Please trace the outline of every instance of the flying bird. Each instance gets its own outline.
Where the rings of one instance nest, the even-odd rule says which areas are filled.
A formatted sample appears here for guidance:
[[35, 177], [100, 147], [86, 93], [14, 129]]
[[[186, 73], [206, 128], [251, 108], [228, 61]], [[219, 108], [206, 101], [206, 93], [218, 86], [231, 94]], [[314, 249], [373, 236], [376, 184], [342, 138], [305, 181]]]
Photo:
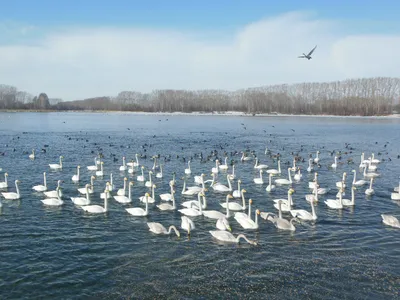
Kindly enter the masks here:
[[311, 56], [315, 49], [316, 49], [317, 45], [307, 54], [303, 53], [303, 54], [302, 56], [298, 56], [298, 58], [307, 58], [309, 61], [312, 57]]

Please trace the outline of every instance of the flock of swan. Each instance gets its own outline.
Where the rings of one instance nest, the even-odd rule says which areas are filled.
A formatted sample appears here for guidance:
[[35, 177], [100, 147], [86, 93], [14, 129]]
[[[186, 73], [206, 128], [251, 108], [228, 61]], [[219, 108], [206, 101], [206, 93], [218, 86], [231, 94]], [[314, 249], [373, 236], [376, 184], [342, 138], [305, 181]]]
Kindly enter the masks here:
[[[314, 179], [307, 183], [311, 193], [305, 195], [305, 200], [310, 204], [310, 210], [296, 209], [292, 195], [294, 191], [292, 183], [303, 181], [303, 174], [294, 159], [293, 166], [287, 167], [287, 173], [283, 174], [280, 161], [278, 158], [276, 169], [260, 163], [258, 157], [248, 155], [243, 151], [241, 161], [245, 163], [255, 160], [254, 167], [258, 174], [250, 184], [260, 185], [267, 184], [265, 189], [267, 193], [271, 193], [278, 187], [287, 186], [287, 198], [279, 198], [273, 200], [276, 212], [262, 212], [258, 209], [254, 209], [253, 199], [245, 199], [246, 190], [242, 181], [235, 172], [235, 165], [229, 167], [226, 156], [223, 164], [217, 159], [214, 166], [210, 169], [210, 179], [206, 180], [206, 174], [200, 174], [193, 177], [195, 183], [189, 187], [188, 180], [193, 172], [190, 159], [184, 171], [183, 184], [181, 192], [181, 207], [177, 206], [175, 195], [177, 191], [177, 182], [174, 172], [169, 185], [169, 190], [156, 196], [153, 176], [160, 179], [164, 177], [162, 164], [158, 164], [157, 156], [151, 157], [154, 161], [153, 166], [148, 168], [148, 177], [144, 174], [145, 167], [139, 163], [139, 155], [135, 154], [135, 159], [127, 163], [124, 156], [119, 172], [137, 173], [136, 181], [141, 182], [149, 189], [143, 196], [139, 197], [140, 206], [125, 208], [126, 212], [135, 217], [144, 217], [151, 214], [149, 205], [159, 202], [154, 209], [164, 211], [178, 211], [181, 215], [181, 221], [180, 228], [189, 234], [196, 228], [195, 223], [197, 216], [215, 220], [215, 230], [208, 231], [212, 237], [220, 241], [230, 243], [238, 243], [242, 239], [253, 245], [257, 245], [257, 241], [249, 240], [244, 234], [232, 235], [231, 216], [243, 229], [254, 230], [259, 228], [259, 217], [272, 223], [280, 230], [296, 231], [295, 222], [305, 221], [316, 222], [318, 218], [315, 209], [321, 197], [330, 191], [330, 187], [321, 187], [318, 182], [318, 172], [313, 167], [321, 161], [317, 150], [316, 157], [308, 160], [307, 173], [314, 172]], [[104, 171], [104, 162], [99, 157], [95, 157], [94, 164], [86, 166], [87, 172], [92, 172], [89, 182], [82, 187], [77, 189], [78, 196], [69, 197], [73, 204], [90, 214], [100, 214], [108, 212], [108, 199], [113, 199], [117, 202], [124, 205], [133, 203], [132, 194], [133, 182], [124, 177], [122, 188], [116, 188], [112, 173], [106, 175]], [[351, 196], [350, 200], [345, 198], [347, 172], [343, 173], [341, 180], [335, 183], [337, 193], [335, 198], [323, 200], [328, 209], [340, 210], [344, 208], [355, 205], [355, 192], [366, 185], [364, 192], [368, 196], [374, 194], [373, 181], [382, 174], [377, 173], [378, 167], [381, 162], [372, 154], [367, 160], [362, 152], [359, 167], [362, 171], [363, 179], [357, 180], [357, 171], [352, 169], [353, 179], [350, 186]], [[64, 205], [62, 186], [63, 180], [57, 180], [57, 187], [53, 190], [48, 190], [46, 172], [43, 172], [43, 184], [33, 185], [32, 190], [43, 194], [42, 204], [48, 206], [59, 206]], [[168, 229], [158, 222], [147, 222], [149, 230], [155, 234], [163, 234], [167, 235], [174, 233], [180, 238], [180, 231], [172, 224]], [[95, 193], [95, 177], [103, 177], [107, 175], [109, 179], [99, 197], [104, 200], [104, 205], [92, 204], [92, 199]], [[207, 209], [207, 191], [225, 194], [225, 201], [220, 203], [221, 211]], [[2, 197], [7, 200], [17, 200], [22, 198], [19, 187], [20, 180], [15, 180], [15, 192], [1, 192]], [[382, 221], [385, 225], [400, 228], [400, 222], [394, 215], [382, 214]], [[62, 171], [63, 167], [63, 156], [59, 156], [59, 163], [47, 165], [51, 170]], [[71, 177], [71, 181], [77, 184], [81, 182], [80, 166], [76, 166], [76, 173]], [[0, 189], [4, 190], [10, 188], [8, 181], [9, 174], [4, 172], [4, 181], [0, 183]], [[400, 201], [400, 183], [391, 194], [391, 199]], [[335, 155], [333, 163], [329, 166], [334, 170], [339, 166]], [[35, 154], [33, 150], [28, 159], [35, 160]], [[268, 181], [264, 182], [264, 173], [268, 173]], [[237, 188], [231, 185], [236, 180]], [[291, 217], [285, 219], [284, 214]]]

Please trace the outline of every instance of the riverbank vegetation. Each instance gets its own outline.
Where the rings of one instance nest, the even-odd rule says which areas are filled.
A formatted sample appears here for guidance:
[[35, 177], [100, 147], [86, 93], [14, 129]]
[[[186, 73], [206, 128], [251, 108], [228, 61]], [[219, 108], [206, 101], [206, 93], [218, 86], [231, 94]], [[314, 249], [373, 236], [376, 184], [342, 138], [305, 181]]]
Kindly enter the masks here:
[[253, 114], [266, 113], [324, 115], [357, 115], [362, 116], [385, 115], [400, 112], [400, 78], [377, 77], [375, 78], [351, 79], [338, 82], [286, 84], [244, 89], [234, 91], [214, 90], [200, 90], [196, 91], [180, 90], [155, 90], [150, 93], [141, 93], [133, 91], [123, 91], [114, 97], [104, 96], [81, 100], [71, 101], [65, 101], [49, 98], [44, 92], [37, 96], [33, 96], [14, 87], [0, 84], [0, 109], [39, 110], [47, 110], [66, 111], [71, 110], [126, 111], [165, 112], [215, 112], [234, 111]]

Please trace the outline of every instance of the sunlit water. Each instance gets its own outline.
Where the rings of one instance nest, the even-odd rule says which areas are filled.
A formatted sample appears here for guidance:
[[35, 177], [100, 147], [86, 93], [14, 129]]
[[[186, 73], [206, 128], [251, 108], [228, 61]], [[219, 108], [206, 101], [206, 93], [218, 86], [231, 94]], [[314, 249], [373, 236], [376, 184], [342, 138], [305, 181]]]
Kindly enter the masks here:
[[[389, 213], [400, 218], [400, 203], [389, 199], [393, 188], [398, 185], [400, 162], [399, 119], [282, 117], [192, 116], [79, 113], [0, 113], [0, 163], [0, 182], [5, 171], [9, 173], [9, 191], [15, 191], [14, 180], [19, 178], [22, 196], [20, 201], [2, 200], [0, 247], [0, 298], [51, 298], [94, 298], [98, 299], [133, 298], [204, 298], [281, 299], [285, 298], [342, 299], [386, 299], [399, 297], [400, 283], [400, 230], [382, 225], [380, 213]], [[149, 190], [135, 180], [138, 173], [131, 175], [119, 171], [122, 156], [133, 159], [136, 152], [148, 157], [139, 159], [146, 168], [145, 176], [154, 163], [149, 157], [160, 154], [164, 170], [164, 179], [154, 179], [157, 186], [156, 194], [168, 192], [173, 171], [177, 174], [177, 205], [181, 202], [182, 177], [187, 164], [182, 159], [192, 157], [192, 176], [188, 176], [188, 183], [193, 186], [193, 176], [205, 173], [208, 180], [215, 162], [202, 163], [194, 155], [202, 152], [205, 158], [216, 148], [220, 159], [227, 150], [230, 159], [236, 160], [236, 170], [248, 199], [252, 197], [254, 208], [275, 212], [272, 199], [287, 197], [287, 187], [282, 186], [269, 195], [265, 190], [268, 179], [264, 174], [265, 185], [257, 186], [252, 181], [258, 174], [253, 167], [255, 161], [240, 163], [240, 154], [231, 157], [232, 151], [254, 150], [262, 163], [275, 168], [277, 163], [263, 153], [266, 146], [275, 154], [279, 152], [282, 158], [282, 179], [287, 175], [287, 161], [292, 161], [292, 152], [299, 152], [306, 162], [301, 163], [303, 180], [293, 184], [295, 207], [311, 210], [304, 198], [313, 175], [306, 172], [308, 154], [320, 150], [321, 166], [318, 170], [320, 186], [333, 188], [330, 193], [322, 197], [316, 208], [318, 219], [316, 223], [305, 222], [296, 225], [297, 230], [293, 233], [277, 230], [272, 223], [261, 220], [258, 231], [244, 230], [232, 217], [230, 221], [234, 234], [245, 233], [247, 237], [258, 241], [259, 246], [220, 244], [207, 232], [215, 228], [215, 220], [193, 217], [196, 227], [189, 240], [183, 230], [179, 239], [175, 236], [157, 236], [149, 232], [146, 222], [155, 221], [167, 226], [180, 224], [180, 212], [161, 212], [151, 204], [149, 217], [132, 217], [124, 208], [141, 205], [137, 199]], [[91, 172], [86, 170], [86, 165], [93, 165], [95, 155], [103, 152], [106, 176], [95, 179], [95, 192], [92, 203], [104, 205], [99, 197], [112, 171], [116, 188], [121, 188], [124, 175], [134, 181], [132, 205], [122, 205], [110, 198], [108, 214], [92, 215], [73, 205], [69, 197], [78, 195], [77, 188], [89, 182]], [[336, 196], [335, 184], [346, 170], [348, 174], [347, 185], [353, 180], [351, 171], [354, 167], [362, 179], [359, 168], [360, 152], [365, 152], [367, 157], [373, 152], [382, 162], [377, 171], [383, 175], [374, 182], [375, 195], [366, 198], [364, 186], [356, 191], [356, 206], [338, 211], [329, 209], [322, 201]], [[57, 180], [62, 178], [65, 204], [60, 208], [45, 207], [40, 201], [43, 197], [30, 188], [36, 184], [41, 184], [43, 171], [47, 172], [49, 190], [55, 189]], [[220, 209], [219, 202], [225, 201], [225, 194], [216, 193], [210, 188], [207, 193], [209, 209]], [[331, 151], [344, 151], [337, 171], [328, 168], [333, 162]], [[50, 171], [48, 163], [58, 163], [59, 154], [64, 156], [63, 171]], [[82, 166], [80, 183], [76, 185], [71, 180], [78, 164]], [[37, 150], [36, 159], [30, 162], [28, 155], [33, 147]], [[354, 158], [354, 164], [347, 164], [347, 158]], [[350, 198], [350, 189], [346, 188], [346, 198]], [[226, 179], [220, 175], [218, 179], [226, 184]], [[350, 143], [351, 150], [345, 148], [345, 142]], [[171, 155], [169, 162], [162, 158]]]

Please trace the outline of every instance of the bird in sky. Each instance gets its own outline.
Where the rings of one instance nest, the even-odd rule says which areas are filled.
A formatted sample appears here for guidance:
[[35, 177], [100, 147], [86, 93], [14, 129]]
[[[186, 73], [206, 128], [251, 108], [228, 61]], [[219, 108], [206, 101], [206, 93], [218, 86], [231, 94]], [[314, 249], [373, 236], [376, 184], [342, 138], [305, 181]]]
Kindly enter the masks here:
[[311, 56], [314, 51], [317, 47], [317, 45], [307, 54], [303, 53], [303, 55], [297, 57], [300, 58], [307, 58], [309, 61], [312, 57]]

